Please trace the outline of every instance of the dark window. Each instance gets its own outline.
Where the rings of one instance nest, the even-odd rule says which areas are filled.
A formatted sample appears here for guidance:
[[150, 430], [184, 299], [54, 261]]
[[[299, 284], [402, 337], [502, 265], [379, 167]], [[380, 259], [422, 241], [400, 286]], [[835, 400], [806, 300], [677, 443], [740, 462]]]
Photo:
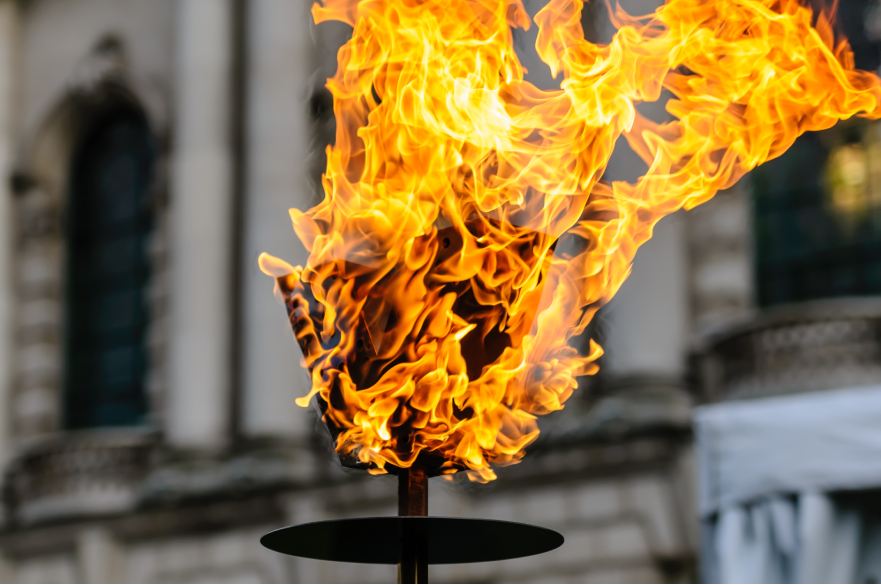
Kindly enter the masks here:
[[[763, 166], [752, 174], [755, 219], [757, 300], [760, 306], [841, 296], [881, 294], [881, 125], [852, 120], [826, 132], [805, 135], [782, 157]], [[839, 24], [852, 42], [858, 67], [875, 70], [879, 64], [879, 43], [865, 29], [881, 16], [874, 4], [864, 0], [840, 3]]]
[[122, 108], [105, 112], [92, 121], [75, 149], [70, 174], [70, 190], [67, 213], [67, 282], [65, 411], [67, 428], [137, 425], [143, 422], [147, 408], [144, 384], [147, 364], [145, 336], [148, 319], [146, 288], [149, 272], [147, 238], [151, 230], [150, 189], [154, 159], [154, 149], [147, 121], [138, 110]]

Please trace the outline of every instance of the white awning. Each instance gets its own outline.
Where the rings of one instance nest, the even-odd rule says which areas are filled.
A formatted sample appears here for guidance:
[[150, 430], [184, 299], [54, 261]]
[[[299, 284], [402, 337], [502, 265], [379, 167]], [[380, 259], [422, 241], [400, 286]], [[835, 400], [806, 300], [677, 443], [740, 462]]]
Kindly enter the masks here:
[[881, 387], [861, 387], [709, 405], [697, 409], [695, 416], [696, 444], [699, 479], [699, 510], [703, 516], [768, 496], [802, 493], [881, 487]]

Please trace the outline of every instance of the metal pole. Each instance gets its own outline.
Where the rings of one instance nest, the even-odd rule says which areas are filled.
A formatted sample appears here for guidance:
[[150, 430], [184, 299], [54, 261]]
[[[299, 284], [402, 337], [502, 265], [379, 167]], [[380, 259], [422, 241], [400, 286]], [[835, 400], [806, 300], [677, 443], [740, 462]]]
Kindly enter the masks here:
[[[415, 526], [405, 523], [402, 533], [400, 561], [398, 567], [398, 582], [415, 584], [428, 583], [428, 548], [427, 535], [424, 531], [424, 526]], [[428, 516], [428, 477], [423, 469], [414, 467], [400, 470], [398, 477], [398, 516]]]

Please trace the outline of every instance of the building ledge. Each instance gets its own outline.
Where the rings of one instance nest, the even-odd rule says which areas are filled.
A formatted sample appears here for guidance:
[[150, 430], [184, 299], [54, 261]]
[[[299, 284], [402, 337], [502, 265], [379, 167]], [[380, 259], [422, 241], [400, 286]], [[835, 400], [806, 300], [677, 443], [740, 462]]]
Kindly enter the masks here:
[[227, 450], [209, 453], [178, 449], [163, 443], [158, 433], [146, 429], [135, 428], [68, 432], [42, 438], [22, 448], [7, 468], [5, 476], [5, 524], [9, 527], [39, 526], [110, 517], [183, 505], [252, 497], [311, 486], [315, 481], [315, 458], [305, 446], [291, 440], [276, 438], [239, 444]]

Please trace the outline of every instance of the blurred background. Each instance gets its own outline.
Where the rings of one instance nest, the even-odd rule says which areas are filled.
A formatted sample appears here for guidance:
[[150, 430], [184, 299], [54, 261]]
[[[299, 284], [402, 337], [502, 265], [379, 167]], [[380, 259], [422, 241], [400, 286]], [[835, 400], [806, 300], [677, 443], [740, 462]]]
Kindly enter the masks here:
[[[332, 106], [323, 81], [335, 70], [335, 51], [349, 32], [341, 25], [312, 26], [306, 0], [0, 0], [0, 462], [4, 484], [0, 519], [0, 580], [18, 582], [290, 582], [391, 581], [395, 569], [284, 558], [261, 548], [258, 536], [282, 525], [350, 516], [395, 513], [395, 479], [347, 472], [339, 466], [315, 413], [292, 405], [308, 384], [282, 307], [255, 263], [260, 250], [302, 262], [285, 210], [317, 203], [324, 148], [333, 138]], [[881, 580], [881, 127], [852, 121], [800, 140], [790, 152], [694, 212], [668, 217], [638, 256], [630, 281], [596, 321], [595, 333], [608, 351], [600, 372], [564, 410], [542, 420], [542, 435], [522, 464], [504, 470], [491, 486], [432, 480], [430, 512], [531, 522], [560, 530], [568, 542], [552, 554], [509, 562], [432, 568], [434, 581], [537, 582], [836, 581], [873, 583]], [[852, 42], [859, 67], [875, 70], [881, 63], [881, 2], [846, 0], [839, 23]], [[535, 84], [553, 84], [531, 51], [528, 31], [516, 37]], [[600, 4], [585, 9], [586, 34], [601, 40], [611, 34]], [[641, 167], [625, 151], [613, 161], [609, 176], [636, 177]], [[645, 11], [653, 2], [633, 1], [624, 6]], [[544, 2], [525, 2], [533, 14]]]

